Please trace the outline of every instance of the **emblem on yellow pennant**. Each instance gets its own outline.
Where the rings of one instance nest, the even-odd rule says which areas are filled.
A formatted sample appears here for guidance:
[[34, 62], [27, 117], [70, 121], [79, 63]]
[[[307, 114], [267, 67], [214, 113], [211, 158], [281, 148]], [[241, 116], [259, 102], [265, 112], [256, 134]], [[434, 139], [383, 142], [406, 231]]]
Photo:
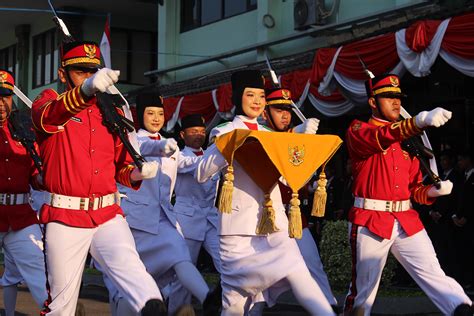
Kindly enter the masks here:
[[399, 85], [399, 81], [397, 77], [392, 77], [391, 75], [390, 80], [390, 81], [393, 87], [398, 87]]
[[288, 99], [290, 98], [290, 94], [288, 90], [282, 90], [282, 95], [284, 99]]
[[7, 76], [8, 77], [6, 72], [0, 72], [0, 83], [4, 84], [3, 83], [7, 80]]
[[92, 59], [96, 57], [96, 47], [93, 45], [89, 44], [85, 44], [84, 46], [84, 50], [88, 58]]
[[305, 148], [303, 144], [303, 146], [293, 145], [295, 146], [290, 145], [288, 148], [289, 160], [290, 163], [296, 166], [297, 166], [303, 163], [304, 161], [305, 152]]

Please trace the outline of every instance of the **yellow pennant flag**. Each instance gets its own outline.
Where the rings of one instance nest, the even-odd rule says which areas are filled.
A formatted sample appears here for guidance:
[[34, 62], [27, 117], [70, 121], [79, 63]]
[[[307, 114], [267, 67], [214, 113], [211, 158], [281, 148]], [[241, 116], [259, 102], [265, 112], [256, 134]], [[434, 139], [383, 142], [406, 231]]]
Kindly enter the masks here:
[[234, 158], [252, 179], [266, 194], [266, 198], [264, 207], [265, 211], [257, 228], [257, 234], [267, 234], [275, 231], [274, 221], [274, 212], [272, 208], [269, 193], [280, 177], [283, 176], [293, 191], [293, 197], [290, 203], [290, 236], [301, 239], [301, 221], [297, 191], [307, 183], [318, 168], [330, 159], [343, 142], [337, 135], [315, 135], [278, 132], [267, 132], [239, 129], [233, 131], [217, 137], [215, 142], [218, 149], [223, 154], [229, 165], [219, 200], [219, 208], [223, 213], [231, 212], [233, 170], [232, 165]]

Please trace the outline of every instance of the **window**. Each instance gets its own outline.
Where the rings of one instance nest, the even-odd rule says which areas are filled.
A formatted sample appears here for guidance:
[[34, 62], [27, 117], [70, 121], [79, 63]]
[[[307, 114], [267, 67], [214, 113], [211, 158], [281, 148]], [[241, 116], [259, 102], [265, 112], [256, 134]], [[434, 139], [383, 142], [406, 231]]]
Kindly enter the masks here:
[[49, 84], [57, 80], [57, 70], [59, 66], [58, 34], [56, 28], [50, 30], [33, 37], [33, 88], [34, 88]]
[[157, 34], [153, 32], [140, 31], [115, 28], [111, 28], [111, 52], [112, 68], [121, 71], [120, 76], [120, 83], [139, 84], [147, 84], [152, 83], [152, 78], [145, 77], [144, 73], [150, 69], [155, 69], [157, 66]]
[[16, 73], [17, 69], [16, 70], [17, 63], [16, 48], [16, 44], [11, 46], [10, 46], [0, 50], [0, 69], [8, 70], [14, 74]]
[[181, 33], [210, 23], [212, 23], [227, 18], [253, 10], [257, 8], [257, 0], [181, 0]]

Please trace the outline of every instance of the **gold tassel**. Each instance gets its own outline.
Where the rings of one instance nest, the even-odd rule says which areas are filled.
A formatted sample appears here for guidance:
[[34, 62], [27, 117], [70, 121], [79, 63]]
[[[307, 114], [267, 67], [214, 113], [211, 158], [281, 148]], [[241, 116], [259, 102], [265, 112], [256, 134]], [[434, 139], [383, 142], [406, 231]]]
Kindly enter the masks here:
[[317, 182], [317, 189], [315, 190], [312, 208], [312, 212], [311, 215], [317, 217], [324, 217], [326, 204], [327, 196], [326, 188], [327, 182], [326, 176], [323, 169], [320, 174], [319, 178]]
[[275, 224], [275, 211], [272, 205], [272, 201], [268, 192], [266, 195], [265, 193], [265, 199], [263, 207], [262, 214], [259, 220], [259, 222], [256, 229], [256, 234], [260, 235], [264, 235], [272, 233], [278, 231], [278, 229]]
[[299, 204], [300, 206], [300, 201], [298, 197], [298, 193], [296, 192], [292, 192], [292, 197], [290, 201], [289, 220], [289, 236], [292, 238], [301, 239], [302, 237], [302, 221], [300, 209]]
[[224, 213], [230, 214], [232, 210], [232, 203], [233, 183], [234, 179], [233, 170], [234, 172], [233, 168], [230, 164], [227, 168], [227, 172], [224, 176], [224, 181], [221, 190], [219, 198], [218, 207], [221, 212]]

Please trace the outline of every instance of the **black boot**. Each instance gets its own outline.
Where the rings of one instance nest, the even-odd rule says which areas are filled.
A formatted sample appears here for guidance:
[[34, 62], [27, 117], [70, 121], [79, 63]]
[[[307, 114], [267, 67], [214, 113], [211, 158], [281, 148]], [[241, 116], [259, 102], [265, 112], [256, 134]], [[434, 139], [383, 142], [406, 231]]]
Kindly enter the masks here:
[[219, 316], [220, 314], [220, 310], [222, 306], [222, 288], [219, 281], [216, 287], [213, 291], [208, 293], [202, 305], [203, 307], [203, 315], [206, 316]]
[[453, 315], [456, 316], [472, 316], [474, 315], [474, 311], [473, 306], [471, 306], [467, 304], [459, 304], [454, 311]]
[[167, 309], [163, 301], [156, 299], [151, 299], [147, 301], [145, 305], [142, 309], [140, 313], [141, 313], [141, 316], [167, 316]]
[[343, 313], [343, 311], [342, 307], [341, 307], [337, 305], [331, 305], [332, 310], [333, 310], [336, 315], [339, 315]]

